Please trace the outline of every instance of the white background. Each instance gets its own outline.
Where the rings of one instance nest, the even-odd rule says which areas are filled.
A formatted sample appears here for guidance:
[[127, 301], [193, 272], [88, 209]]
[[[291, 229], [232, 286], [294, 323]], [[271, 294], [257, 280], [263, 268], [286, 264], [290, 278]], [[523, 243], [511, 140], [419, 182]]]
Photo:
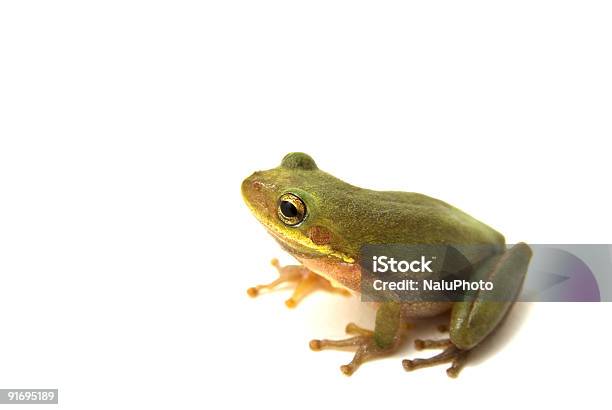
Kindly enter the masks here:
[[337, 368], [350, 360], [350, 352], [311, 352], [306, 344], [310, 338], [341, 337], [348, 320], [371, 327], [373, 315], [355, 299], [317, 293], [290, 312], [283, 304], [289, 291], [249, 299], [245, 288], [275, 278], [269, 259], [277, 255], [291, 262], [249, 213], [240, 196], [240, 181], [255, 170], [275, 167], [287, 151], [308, 151], [323, 169], [358, 186], [421, 192], [450, 202], [505, 233], [508, 242], [612, 243], [609, 140], [612, 133], [612, 6], [606, 1], [421, 2], [357, 1], [229, 1], [204, 2], [118, 1], [82, 2], [2, 1], [0, 12], [0, 388], [60, 388], [60, 408], [81, 409], [137, 408], [350, 408], [511, 407], [608, 407], [610, 304], [540, 304], [516, 308], [501, 336], [491, 341], [456, 380], [448, 379], [442, 366], [406, 374], [400, 359], [419, 355], [408, 345], [393, 358], [367, 363], [348, 379]]

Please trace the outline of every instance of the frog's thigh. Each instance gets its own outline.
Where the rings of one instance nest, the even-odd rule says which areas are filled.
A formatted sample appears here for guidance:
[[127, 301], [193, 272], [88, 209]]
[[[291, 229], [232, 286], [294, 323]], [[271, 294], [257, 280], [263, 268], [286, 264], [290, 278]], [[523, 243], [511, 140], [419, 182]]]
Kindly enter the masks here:
[[452, 361], [452, 365], [446, 372], [451, 377], [456, 377], [463, 366], [469, 350], [475, 347], [493, 331], [503, 318], [517, 297], [523, 282], [531, 255], [531, 250], [526, 244], [520, 243], [503, 253], [492, 258], [477, 269], [472, 279], [476, 281], [481, 280], [487, 280], [493, 282], [493, 290], [488, 293], [466, 295], [466, 300], [455, 303], [451, 315], [450, 332], [450, 339], [442, 340], [415, 340], [415, 346], [418, 350], [432, 348], [444, 348], [443, 352], [430, 358], [425, 359], [403, 360], [403, 366], [407, 371]]
[[468, 350], [476, 346], [493, 331], [504, 317], [518, 296], [524, 279], [532, 252], [528, 245], [524, 243], [519, 243], [500, 255], [495, 256], [481, 266], [474, 274], [473, 280], [477, 281], [481, 280], [489, 281], [494, 285], [491, 291], [484, 290], [475, 295], [468, 295], [466, 300], [455, 304], [452, 310], [450, 326], [450, 340], [459, 349]]

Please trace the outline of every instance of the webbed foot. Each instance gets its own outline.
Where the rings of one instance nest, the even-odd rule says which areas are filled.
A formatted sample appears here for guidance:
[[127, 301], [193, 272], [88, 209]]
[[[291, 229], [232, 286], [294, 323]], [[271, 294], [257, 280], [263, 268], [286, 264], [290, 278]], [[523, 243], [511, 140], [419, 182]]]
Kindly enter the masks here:
[[279, 262], [276, 258], [271, 261], [272, 266], [276, 268], [279, 274], [279, 278], [268, 284], [258, 285], [247, 289], [247, 294], [252, 297], [258, 296], [262, 290], [271, 290], [284, 283], [297, 283], [293, 295], [285, 301], [286, 306], [293, 309], [304, 297], [316, 290], [319, 289], [341, 294], [345, 296], [350, 296], [350, 292], [344, 289], [333, 286], [330, 281], [314, 273], [303, 266], [299, 265], [294, 265], [280, 266]]

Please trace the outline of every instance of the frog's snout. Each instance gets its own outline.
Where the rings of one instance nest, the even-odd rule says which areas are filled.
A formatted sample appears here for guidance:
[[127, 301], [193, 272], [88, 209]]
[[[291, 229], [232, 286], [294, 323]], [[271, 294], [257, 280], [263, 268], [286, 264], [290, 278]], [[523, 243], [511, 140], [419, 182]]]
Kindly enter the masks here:
[[259, 177], [260, 173], [256, 172], [244, 180], [241, 185], [241, 191], [243, 198], [247, 204], [252, 206], [258, 204], [265, 204], [265, 185]]
[[245, 201], [250, 197], [250, 193], [252, 189], [252, 175], [243, 180], [243, 181], [241, 185], [241, 192], [242, 196]]

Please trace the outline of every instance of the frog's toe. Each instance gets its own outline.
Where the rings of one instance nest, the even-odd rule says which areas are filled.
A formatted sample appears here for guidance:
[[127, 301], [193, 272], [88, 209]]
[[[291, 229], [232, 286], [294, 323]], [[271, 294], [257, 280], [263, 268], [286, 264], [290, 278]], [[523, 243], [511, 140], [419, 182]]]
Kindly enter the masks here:
[[431, 340], [415, 339], [415, 347], [417, 350], [421, 350], [435, 348], [446, 348], [452, 345], [450, 339], [435, 340]]
[[365, 336], [372, 336], [374, 335], [374, 331], [367, 329], [363, 328], [352, 322], [347, 324], [345, 331], [347, 334], [351, 334]]
[[469, 350], [462, 350], [455, 346], [449, 339], [437, 340], [424, 340], [418, 339], [414, 341], [417, 350], [433, 348], [444, 348], [442, 352], [430, 358], [421, 358], [410, 360], [406, 359], [401, 362], [406, 371], [410, 371], [425, 367], [433, 366], [444, 363], [452, 362], [451, 366], [446, 371], [448, 376], [453, 378], [457, 377], [465, 363]]
[[340, 370], [346, 375], [349, 376], [353, 374], [362, 363], [373, 358], [382, 356], [389, 353], [390, 349], [383, 350], [376, 346], [372, 335], [363, 335], [341, 340], [311, 340], [309, 344], [311, 349], [315, 351], [326, 349], [356, 348], [355, 354], [350, 363], [340, 366]]

